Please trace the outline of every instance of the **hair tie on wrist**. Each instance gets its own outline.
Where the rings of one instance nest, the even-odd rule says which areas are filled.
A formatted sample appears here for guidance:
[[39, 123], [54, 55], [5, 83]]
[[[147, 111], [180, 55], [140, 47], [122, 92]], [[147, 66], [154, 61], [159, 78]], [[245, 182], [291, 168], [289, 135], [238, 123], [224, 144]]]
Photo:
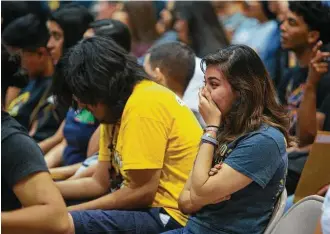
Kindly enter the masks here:
[[210, 128], [211, 127], [219, 129], [219, 126], [213, 125], [207, 125], [206, 128]]

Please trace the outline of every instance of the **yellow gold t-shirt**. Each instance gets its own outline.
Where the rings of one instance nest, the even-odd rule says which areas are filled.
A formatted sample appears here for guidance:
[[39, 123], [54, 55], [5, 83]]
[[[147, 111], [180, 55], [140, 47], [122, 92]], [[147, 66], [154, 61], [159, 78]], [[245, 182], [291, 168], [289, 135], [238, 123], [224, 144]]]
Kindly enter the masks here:
[[[175, 95], [172, 91], [151, 81], [145, 80], [136, 85], [126, 105], [122, 116], [119, 130], [117, 135], [113, 125], [101, 125], [99, 161], [111, 161], [114, 168], [119, 168], [120, 172], [123, 177], [123, 186], [127, 185], [130, 180], [125, 172], [126, 170], [149, 169], [162, 169], [159, 186], [152, 207], [162, 207], [178, 222], [182, 225], [186, 225], [187, 217], [180, 212], [178, 208], [178, 199], [181, 192], [191, 170], [198, 151], [202, 130], [194, 115], [181, 99]], [[115, 150], [111, 153], [109, 145], [113, 142], [113, 135], [117, 138], [115, 141]]]

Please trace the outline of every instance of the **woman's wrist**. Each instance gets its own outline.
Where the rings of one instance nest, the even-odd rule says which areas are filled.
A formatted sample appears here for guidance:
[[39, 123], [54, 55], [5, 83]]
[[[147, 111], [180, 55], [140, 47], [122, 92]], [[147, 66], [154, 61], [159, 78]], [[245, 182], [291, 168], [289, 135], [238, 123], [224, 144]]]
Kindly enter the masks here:
[[216, 133], [214, 132], [205, 132], [202, 137], [201, 140], [202, 145], [204, 143], [205, 143], [213, 145], [215, 147], [219, 146], [218, 145], [218, 142], [216, 138]]

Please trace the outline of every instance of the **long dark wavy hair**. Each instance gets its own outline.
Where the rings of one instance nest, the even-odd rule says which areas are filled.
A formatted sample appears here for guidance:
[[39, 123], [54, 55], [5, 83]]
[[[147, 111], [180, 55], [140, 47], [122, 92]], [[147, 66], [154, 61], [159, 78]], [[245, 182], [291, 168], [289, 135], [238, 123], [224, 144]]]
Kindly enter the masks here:
[[57, 103], [67, 107], [73, 103], [72, 94], [82, 102], [80, 103], [95, 105], [98, 103], [103, 103], [110, 109], [112, 122], [115, 123], [120, 119], [126, 103], [132, 92], [136, 84], [143, 80], [149, 78], [144, 71], [142, 66], [138, 65], [135, 58], [127, 53], [127, 51], [112, 40], [107, 38], [95, 36], [94, 37], [83, 39], [70, 49], [58, 62], [55, 73], [53, 77], [53, 92], [56, 98]]
[[204, 72], [205, 66], [214, 65], [218, 65], [230, 84], [233, 90], [239, 93], [238, 98], [227, 115], [223, 119], [221, 128], [218, 133], [219, 146], [229, 142], [242, 135], [256, 130], [260, 128], [262, 124], [267, 124], [280, 130], [284, 135], [288, 145], [292, 144], [294, 140], [288, 133], [289, 125], [290, 120], [282, 106], [276, 101], [276, 92], [272, 81], [261, 60], [255, 51], [249, 47], [244, 45], [233, 45], [208, 55], [202, 59], [201, 66]]
[[212, 5], [210, 1], [176, 1], [174, 8], [175, 17], [178, 19], [186, 20], [188, 24], [189, 32], [189, 36], [191, 40], [191, 47], [194, 51], [198, 57], [202, 57], [216, 50], [224, 47], [230, 44], [226, 36], [224, 28], [222, 24], [219, 20], [216, 15], [215, 10]]

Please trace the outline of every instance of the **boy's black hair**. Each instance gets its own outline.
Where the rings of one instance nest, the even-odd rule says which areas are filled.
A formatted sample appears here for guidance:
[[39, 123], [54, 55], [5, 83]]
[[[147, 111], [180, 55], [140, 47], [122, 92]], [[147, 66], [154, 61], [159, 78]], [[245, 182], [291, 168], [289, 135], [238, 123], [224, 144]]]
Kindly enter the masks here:
[[129, 30], [127, 26], [123, 23], [117, 20], [109, 19], [101, 19], [103, 20], [98, 20], [93, 22], [88, 26], [93, 29], [96, 36], [101, 36], [105, 37], [110, 38], [125, 49], [129, 53], [131, 49], [131, 35]]
[[15, 20], [8, 25], [4, 30], [2, 34], [2, 40], [5, 45], [25, 50], [34, 51], [41, 47], [46, 47], [49, 39], [49, 35], [48, 30], [46, 26], [46, 18], [44, 17], [38, 16], [34, 14], [29, 14]]
[[326, 44], [330, 42], [330, 28], [329, 24], [330, 20], [330, 7], [327, 5], [319, 1], [289, 1], [289, 9], [294, 13], [302, 17], [307, 25], [308, 25], [309, 29], [319, 31], [320, 33], [320, 40], [322, 40], [324, 44]]

